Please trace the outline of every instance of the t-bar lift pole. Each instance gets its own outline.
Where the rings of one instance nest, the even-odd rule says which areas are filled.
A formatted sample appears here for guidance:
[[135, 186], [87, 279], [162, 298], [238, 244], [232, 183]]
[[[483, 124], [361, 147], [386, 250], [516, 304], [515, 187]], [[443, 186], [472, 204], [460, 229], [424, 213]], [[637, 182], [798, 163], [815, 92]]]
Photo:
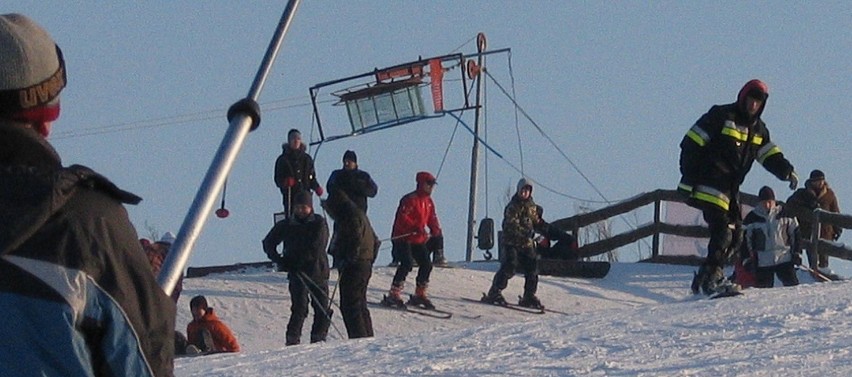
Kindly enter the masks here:
[[220, 192], [248, 133], [258, 127], [260, 122], [260, 111], [257, 100], [300, 2], [300, 0], [289, 0], [256, 75], [247, 97], [235, 103], [229, 108], [227, 116], [229, 127], [219, 147], [179, 231], [158, 277], [158, 283], [168, 295], [172, 293], [189, 259], [192, 249], [200, 234], [206, 219], [215, 205], [216, 194]]

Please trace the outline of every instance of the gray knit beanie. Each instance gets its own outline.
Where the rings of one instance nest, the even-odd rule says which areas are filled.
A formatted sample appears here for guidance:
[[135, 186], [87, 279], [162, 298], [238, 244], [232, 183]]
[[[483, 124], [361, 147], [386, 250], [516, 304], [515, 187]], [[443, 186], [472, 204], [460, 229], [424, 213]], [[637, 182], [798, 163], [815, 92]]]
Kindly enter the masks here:
[[532, 191], [533, 186], [532, 181], [525, 179], [527, 178], [522, 178], [518, 181], [517, 188], [516, 192], [520, 192], [522, 188], [528, 186], [530, 187], [530, 191]]
[[60, 50], [46, 30], [26, 16], [18, 14], [0, 14], [0, 113], [11, 114], [23, 112], [46, 105], [58, 104], [58, 97], [66, 82], [64, 62]]

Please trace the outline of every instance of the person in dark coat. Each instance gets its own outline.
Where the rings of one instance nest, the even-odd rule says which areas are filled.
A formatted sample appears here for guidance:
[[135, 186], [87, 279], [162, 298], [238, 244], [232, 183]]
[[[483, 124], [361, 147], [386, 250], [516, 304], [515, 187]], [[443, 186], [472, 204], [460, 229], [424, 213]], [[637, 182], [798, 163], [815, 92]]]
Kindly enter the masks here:
[[534, 235], [536, 231], [541, 232], [539, 217], [532, 196], [532, 182], [522, 177], [517, 184], [517, 191], [505, 208], [502, 226], [502, 248], [500, 263], [500, 267], [493, 279], [492, 284], [486, 296], [481, 299], [485, 302], [504, 306], [507, 302], [501, 293], [506, 288], [510, 279], [514, 276], [516, 269], [520, 266], [524, 271], [525, 280], [523, 294], [519, 302], [520, 306], [543, 309], [543, 306], [536, 295], [538, 283], [538, 265], [539, 257], [535, 250]]
[[[827, 211], [836, 213], [840, 212], [839, 203], [834, 192], [829, 186], [825, 178], [825, 174], [820, 170], [813, 170], [802, 188], [796, 190], [788, 199], [786, 205], [786, 210], [796, 216], [800, 226], [800, 235], [806, 239], [810, 239], [813, 225], [812, 216], [815, 209], [819, 208]], [[822, 273], [832, 275], [834, 274], [828, 266], [828, 256], [824, 254], [816, 255], [808, 254], [809, 265], [813, 269], [819, 269]], [[843, 228], [824, 223], [820, 227], [819, 238], [832, 241], [838, 240]]]
[[[358, 167], [357, 156], [354, 151], [348, 150], [343, 154], [343, 168], [333, 171], [328, 180], [326, 186], [330, 195], [336, 192], [344, 192], [356, 205], [360, 209], [366, 213], [368, 208], [367, 199], [375, 197], [378, 191], [378, 187], [369, 174]], [[335, 240], [333, 236], [329, 250], [329, 254], [334, 254]], [[334, 229], [334, 233], [337, 234], [337, 222], [335, 222]]]
[[366, 213], [368, 207], [367, 198], [373, 198], [377, 195], [378, 189], [377, 184], [374, 182], [369, 173], [359, 169], [356, 152], [348, 149], [343, 156], [343, 168], [332, 172], [327, 182], [326, 187], [330, 195], [337, 190], [345, 192], [348, 196], [360, 209]]
[[282, 152], [276, 160], [274, 171], [274, 180], [282, 195], [284, 210], [288, 218], [291, 214], [290, 203], [294, 194], [303, 191], [313, 191], [319, 196], [323, 196], [323, 189], [318, 183], [314, 166], [314, 162], [310, 155], [306, 154], [306, 146], [302, 143], [301, 134], [297, 129], [291, 129], [288, 133], [288, 142], [282, 145]]
[[138, 204], [142, 198], [121, 189], [104, 177], [84, 166], [64, 167], [58, 154], [46, 139], [60, 112], [59, 94], [66, 84], [65, 66], [60, 49], [44, 29], [28, 17], [18, 14], [0, 14], [0, 277], [0, 299], [4, 320], [0, 328], [0, 376], [52, 375], [58, 376], [173, 376], [175, 305], [156, 282], [123, 204]]
[[798, 177], [792, 165], [784, 156], [780, 148], [771, 141], [769, 131], [761, 118], [768, 96], [768, 86], [760, 80], [750, 80], [740, 90], [735, 103], [714, 106], [691, 127], [681, 141], [680, 170], [682, 176], [677, 190], [686, 197], [686, 204], [701, 210], [710, 230], [707, 257], [694, 277], [691, 285], [692, 293], [697, 294], [701, 291], [707, 294], [737, 289], [724, 276], [723, 267], [742, 241], [742, 219], [739, 202], [739, 189], [755, 160], [780, 180], [788, 181], [790, 189], [795, 189], [798, 183]]
[[349, 339], [374, 336], [371, 317], [367, 304], [366, 293], [372, 273], [372, 267], [381, 243], [374, 231], [366, 213], [358, 208], [345, 192], [338, 191], [329, 195], [329, 199], [322, 202], [323, 207], [327, 213], [335, 222], [336, 233], [335, 240], [334, 259], [341, 262], [339, 266], [340, 307]]
[[[310, 192], [304, 191], [296, 194], [293, 204], [293, 217], [277, 222], [262, 241], [264, 251], [271, 260], [278, 264], [280, 269], [288, 272], [289, 290], [292, 302], [290, 319], [286, 331], [286, 345], [295, 345], [300, 343], [303, 324], [308, 314], [308, 305], [312, 305], [314, 312], [313, 325], [311, 331], [311, 343], [325, 341], [331, 321], [329, 302], [329, 266], [326, 250], [329, 238], [328, 226], [325, 218], [313, 212], [312, 203], [313, 198]], [[279, 244], [283, 244], [283, 256], [276, 249]]]

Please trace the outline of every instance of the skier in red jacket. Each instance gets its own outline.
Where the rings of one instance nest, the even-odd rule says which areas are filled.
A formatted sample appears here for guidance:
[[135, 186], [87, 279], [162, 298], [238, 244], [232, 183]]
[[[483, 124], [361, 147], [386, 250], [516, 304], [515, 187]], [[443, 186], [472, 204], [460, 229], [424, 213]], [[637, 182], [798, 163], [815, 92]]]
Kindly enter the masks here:
[[[382, 302], [386, 305], [399, 307], [405, 305], [401, 297], [406, 277], [413, 269], [413, 264], [415, 260], [419, 267], [416, 279], [416, 291], [407, 304], [429, 308], [435, 307], [427, 297], [426, 292], [433, 265], [426, 244], [430, 238], [442, 237], [442, 231], [436, 214], [435, 207], [431, 194], [437, 182], [434, 176], [427, 172], [417, 172], [416, 177], [417, 186], [416, 190], [404, 196], [400, 201], [396, 214], [392, 232], [392, 239], [393, 253], [400, 258], [400, 263], [395, 274], [389, 293]], [[425, 229], [428, 225], [429, 234]]]

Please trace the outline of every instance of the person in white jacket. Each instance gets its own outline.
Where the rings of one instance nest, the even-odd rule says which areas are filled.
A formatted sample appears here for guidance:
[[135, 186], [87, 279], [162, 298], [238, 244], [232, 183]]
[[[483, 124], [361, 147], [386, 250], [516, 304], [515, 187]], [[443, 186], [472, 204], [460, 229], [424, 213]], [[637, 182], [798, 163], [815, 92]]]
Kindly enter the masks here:
[[774, 193], [771, 188], [764, 186], [759, 191], [759, 204], [746, 217], [743, 222], [745, 233], [745, 245], [751, 258], [756, 258], [755, 270], [756, 288], [770, 288], [774, 286], [774, 279], [776, 275], [784, 286], [794, 286], [799, 284], [795, 269], [795, 264], [801, 264], [801, 258], [798, 245], [798, 223], [795, 217], [790, 217], [782, 212], [783, 207], [776, 203]]

